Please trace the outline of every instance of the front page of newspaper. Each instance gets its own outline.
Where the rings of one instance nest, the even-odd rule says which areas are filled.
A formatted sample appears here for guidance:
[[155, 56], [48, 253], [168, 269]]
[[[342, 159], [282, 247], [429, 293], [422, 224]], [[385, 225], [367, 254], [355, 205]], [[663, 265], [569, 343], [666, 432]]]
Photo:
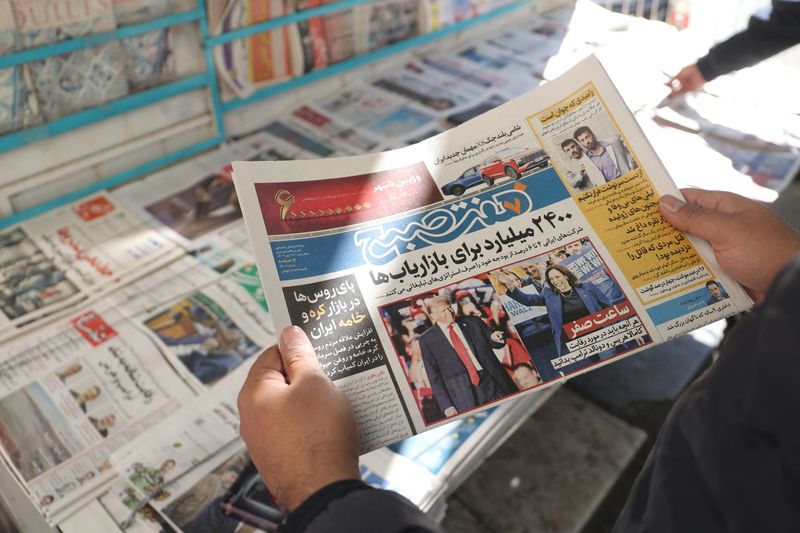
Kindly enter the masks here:
[[363, 451], [375, 449], [473, 411], [558, 382], [750, 307], [752, 302], [740, 286], [720, 270], [707, 243], [672, 228], [659, 216], [658, 197], [679, 193], [596, 58], [589, 57], [557, 79], [445, 133], [401, 150], [323, 161], [235, 162], [234, 179], [275, 325], [279, 328], [295, 323], [309, 334], [323, 369], [350, 398], [361, 433]]
[[0, 339], [11, 337], [40, 325], [44, 317], [54, 318], [57, 312], [67, 310], [103, 294], [177, 257], [181, 252], [175, 244], [147, 224], [146, 219], [139, 217], [103, 192], [94, 196], [62, 207], [7, 229], [0, 230]]

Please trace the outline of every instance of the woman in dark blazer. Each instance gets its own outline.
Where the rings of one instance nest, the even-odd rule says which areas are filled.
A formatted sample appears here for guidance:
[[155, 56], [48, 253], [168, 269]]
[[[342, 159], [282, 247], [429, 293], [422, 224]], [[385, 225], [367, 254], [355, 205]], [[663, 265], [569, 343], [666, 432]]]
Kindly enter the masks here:
[[529, 306], [545, 306], [551, 323], [552, 332], [558, 356], [566, 352], [566, 342], [563, 337], [563, 324], [588, 316], [612, 305], [599, 288], [589, 281], [581, 283], [572, 271], [562, 265], [556, 264], [546, 268], [545, 273], [546, 282], [540, 294], [530, 294], [520, 291], [514, 283], [514, 278], [510, 273], [502, 271], [496, 273], [497, 279], [507, 287], [507, 295], [519, 303]]

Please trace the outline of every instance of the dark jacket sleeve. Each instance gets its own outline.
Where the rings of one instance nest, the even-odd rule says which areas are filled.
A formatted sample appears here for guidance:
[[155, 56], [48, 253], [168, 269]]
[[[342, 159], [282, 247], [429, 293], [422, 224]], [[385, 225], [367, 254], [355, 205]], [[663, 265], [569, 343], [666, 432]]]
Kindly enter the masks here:
[[676, 531], [731, 532], [770, 532], [797, 531], [800, 521], [800, 452], [800, 351], [800, 256], [796, 256], [777, 279], [764, 303], [744, 318], [732, 331], [724, 343], [718, 361], [682, 394], [670, 413], [622, 512], [615, 526], [616, 532], [672, 532]]
[[375, 489], [358, 480], [346, 480], [333, 483], [321, 489], [311, 496], [289, 515], [279, 529], [279, 533], [345, 533], [364, 532], [397, 533], [444, 533], [441, 528], [409, 501], [395, 492]]
[[698, 66], [705, 79], [709, 81], [721, 75], [755, 64], [800, 42], [800, 2], [792, 1], [773, 1], [771, 15], [765, 20], [754, 16], [750, 19], [747, 29], [712, 47], [707, 55], [698, 60]]

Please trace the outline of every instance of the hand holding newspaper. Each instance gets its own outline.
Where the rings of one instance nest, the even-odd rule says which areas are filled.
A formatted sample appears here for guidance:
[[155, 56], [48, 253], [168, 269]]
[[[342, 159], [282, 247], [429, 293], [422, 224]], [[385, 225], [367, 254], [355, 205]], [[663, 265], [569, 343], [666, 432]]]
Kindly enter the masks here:
[[666, 224], [657, 205], [661, 194], [681, 196], [597, 60], [592, 56], [551, 82], [454, 129], [410, 147], [377, 154], [320, 161], [234, 162], [234, 180], [276, 327], [298, 325], [309, 335], [325, 373], [347, 394], [355, 411], [364, 452], [395, 442], [456, 417], [562, 381], [748, 308], [753, 303], [741, 287], [719, 268], [708, 244]]

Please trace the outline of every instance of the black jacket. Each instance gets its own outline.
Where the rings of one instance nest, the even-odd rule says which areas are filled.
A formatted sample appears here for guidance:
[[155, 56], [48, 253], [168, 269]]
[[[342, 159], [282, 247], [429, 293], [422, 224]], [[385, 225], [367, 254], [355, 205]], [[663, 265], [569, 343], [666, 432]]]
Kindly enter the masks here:
[[698, 60], [698, 66], [705, 79], [709, 81], [721, 75], [755, 64], [792, 46], [800, 43], [800, 2], [773, 0], [771, 15], [765, 20], [754, 16], [750, 18], [747, 29], [712, 47], [707, 55]]
[[727, 337], [717, 362], [684, 392], [674, 406], [616, 524], [615, 531], [624, 532], [783, 532], [800, 531], [800, 342], [800, 260], [799, 255], [787, 266], [774, 284], [765, 302], [742, 320]]

